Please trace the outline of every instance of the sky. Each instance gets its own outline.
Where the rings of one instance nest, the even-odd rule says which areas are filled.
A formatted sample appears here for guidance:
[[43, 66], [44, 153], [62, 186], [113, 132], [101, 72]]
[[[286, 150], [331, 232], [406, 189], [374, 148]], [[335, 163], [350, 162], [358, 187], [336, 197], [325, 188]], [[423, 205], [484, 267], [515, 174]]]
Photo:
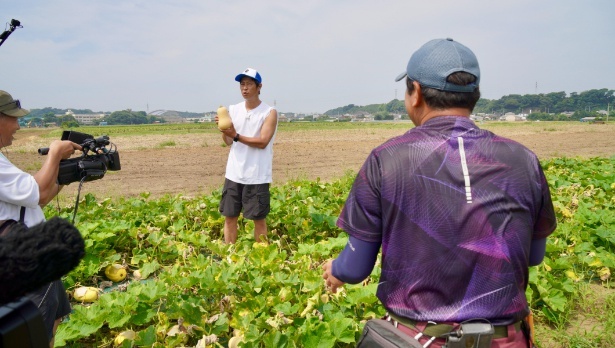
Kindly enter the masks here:
[[196, 112], [212, 112], [219, 106], [240, 103], [242, 99], [235, 76], [249, 66], [258, 70], [264, 80], [260, 99], [282, 112], [319, 113], [349, 104], [362, 105], [386, 103], [396, 98], [403, 100], [405, 91], [404, 82], [394, 82], [394, 78], [405, 69], [411, 54], [430, 39], [450, 37], [469, 47], [479, 57], [482, 98], [498, 99], [505, 95], [562, 92], [570, 93], [602, 88], [615, 89], [615, 0], [501, 0], [446, 0], [424, 1], [400, 0], [305, 0], [299, 1], [247, 0], [53, 0], [0, 0], [0, 31], [8, 29], [11, 19], [18, 19], [24, 27], [16, 29], [0, 48], [0, 90], [8, 91], [27, 108], [89, 109], [96, 112], [126, 110], [142, 111], [169, 110]]

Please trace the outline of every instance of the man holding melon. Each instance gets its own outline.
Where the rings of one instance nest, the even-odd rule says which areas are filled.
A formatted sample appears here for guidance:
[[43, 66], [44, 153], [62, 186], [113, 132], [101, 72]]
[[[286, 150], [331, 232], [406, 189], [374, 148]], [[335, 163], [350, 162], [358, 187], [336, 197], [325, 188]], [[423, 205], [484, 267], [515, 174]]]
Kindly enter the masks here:
[[[373, 320], [366, 328], [379, 327], [423, 347], [528, 347], [529, 307], [525, 295], [530, 267], [541, 263], [545, 254], [546, 238], [556, 229], [556, 220], [547, 182], [537, 156], [523, 145], [479, 128], [469, 117], [479, 98], [480, 71], [476, 56], [469, 48], [451, 39], [437, 39], [424, 44], [411, 56], [406, 69], [396, 80], [406, 82], [405, 105], [409, 117], [416, 127], [399, 136], [389, 140], [372, 151], [357, 176], [337, 223], [349, 236], [348, 244], [337, 258], [323, 265], [326, 286], [333, 292], [345, 283], [359, 283], [370, 275], [381, 249], [381, 272], [376, 295], [388, 313], [384, 321]], [[364, 330], [363, 338], [367, 343], [374, 331]]]
[[254, 221], [254, 237], [257, 242], [267, 242], [267, 229], [266, 218], [270, 210], [270, 193], [269, 189], [272, 178], [273, 145], [277, 127], [277, 111], [272, 107], [261, 101], [259, 96], [262, 86], [262, 77], [255, 69], [247, 68], [235, 77], [235, 81], [239, 82], [240, 91], [245, 101], [228, 107], [221, 106], [215, 119], [222, 134], [222, 139], [230, 148], [229, 156], [227, 162], [224, 185], [219, 210], [225, 218], [224, 231], [224, 239], [226, 243], [235, 243], [237, 239], [238, 217], [243, 211], [243, 217]]

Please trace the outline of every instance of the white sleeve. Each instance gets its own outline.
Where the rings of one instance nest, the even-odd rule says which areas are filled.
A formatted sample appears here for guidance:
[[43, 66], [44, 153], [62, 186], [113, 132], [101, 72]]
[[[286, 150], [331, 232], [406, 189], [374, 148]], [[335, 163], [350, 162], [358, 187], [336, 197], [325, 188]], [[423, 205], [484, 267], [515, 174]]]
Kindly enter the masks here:
[[0, 155], [0, 201], [15, 205], [34, 208], [38, 206], [40, 196], [38, 184], [33, 176], [20, 170], [11, 163], [3, 156]]

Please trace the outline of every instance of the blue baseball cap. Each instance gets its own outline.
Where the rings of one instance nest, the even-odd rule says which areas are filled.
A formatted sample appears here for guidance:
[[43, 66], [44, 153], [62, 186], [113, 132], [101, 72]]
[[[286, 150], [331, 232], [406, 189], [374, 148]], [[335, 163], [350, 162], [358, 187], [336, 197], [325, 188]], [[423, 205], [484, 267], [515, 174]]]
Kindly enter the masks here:
[[242, 77], [246, 76], [256, 80], [259, 84], [262, 83], [262, 79], [260, 75], [255, 69], [251, 68], [246, 68], [243, 72], [239, 74], [235, 77], [235, 81], [240, 82], [242, 78]]
[[[456, 92], [472, 92], [478, 87], [480, 80], [480, 71], [478, 61], [475, 55], [469, 48], [450, 38], [431, 40], [419, 48], [411, 57], [408, 63], [406, 71], [398, 76], [394, 81], [399, 81], [407, 77], [417, 82], [421, 85], [443, 91]], [[457, 72], [466, 72], [476, 76], [476, 82], [464, 86], [453, 84], [447, 81], [448, 76]]]

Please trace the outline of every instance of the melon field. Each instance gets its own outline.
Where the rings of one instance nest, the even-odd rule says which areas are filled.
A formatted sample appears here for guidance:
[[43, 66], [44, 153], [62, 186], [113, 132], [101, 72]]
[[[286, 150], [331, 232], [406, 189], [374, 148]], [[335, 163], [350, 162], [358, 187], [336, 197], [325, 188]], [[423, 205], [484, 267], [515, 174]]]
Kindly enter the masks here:
[[[45, 210], [47, 218], [58, 215], [74, 222], [86, 241], [86, 255], [80, 265], [63, 278], [74, 312], [59, 326], [55, 346], [78, 347], [354, 347], [366, 320], [383, 316], [384, 312], [375, 295], [380, 269], [378, 262], [370, 277], [361, 284], [345, 286], [342, 291], [330, 295], [323, 285], [321, 265], [338, 254], [346, 244], [347, 235], [334, 225], [357, 171], [372, 148], [412, 127], [410, 122], [361, 124], [349, 123], [314, 123], [280, 124], [274, 145], [274, 180], [269, 218], [269, 244], [254, 243], [252, 222], [241, 218], [237, 245], [224, 245], [222, 235], [223, 218], [217, 211], [228, 151], [213, 124], [188, 124], [145, 126], [82, 127], [75, 130], [97, 136], [107, 134], [120, 152], [122, 169], [79, 187], [78, 183], [69, 184]], [[588, 124], [561, 122], [486, 123], [479, 126], [521, 142], [538, 154], [550, 185], [558, 221], [557, 231], [548, 239], [546, 261], [530, 270], [530, 284], [526, 293], [534, 314], [537, 346], [542, 347], [609, 347], [615, 345], [615, 296], [612, 273], [615, 268], [615, 124]], [[35, 172], [43, 161], [36, 151], [61, 135], [62, 129], [21, 129], [6, 156], [26, 172]], [[73, 291], [82, 286], [97, 288], [97, 299], [89, 302], [73, 298]], [[114, 283], [105, 274], [106, 267], [117, 263], [127, 271], [127, 277]], [[124, 331], [133, 333], [121, 343], [115, 338]]]

